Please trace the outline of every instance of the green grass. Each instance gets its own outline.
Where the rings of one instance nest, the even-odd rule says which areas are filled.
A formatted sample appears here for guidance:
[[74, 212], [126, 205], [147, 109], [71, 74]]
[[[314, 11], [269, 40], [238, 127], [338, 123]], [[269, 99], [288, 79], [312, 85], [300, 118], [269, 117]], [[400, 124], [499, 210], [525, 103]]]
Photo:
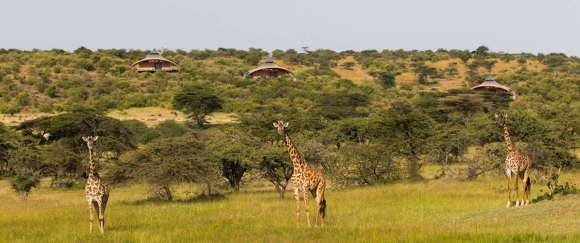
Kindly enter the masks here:
[[[505, 181], [500, 177], [491, 176], [470, 182], [436, 180], [414, 183], [401, 183], [336, 191], [330, 189], [327, 194], [328, 206], [327, 227], [306, 227], [304, 219], [298, 227], [295, 223], [294, 202], [289, 193], [287, 199], [280, 200], [275, 192], [248, 192], [254, 188], [246, 188], [247, 192], [228, 194], [224, 200], [159, 203], [144, 202], [146, 187], [139, 185], [113, 189], [107, 212], [107, 232], [103, 235], [88, 232], [88, 211], [82, 190], [51, 190], [45, 187], [35, 191], [27, 202], [20, 201], [15, 194], [9, 190], [7, 181], [0, 181], [0, 242], [296, 242], [303, 241], [326, 242], [387, 242], [391, 241], [444, 242], [535, 242], [539, 241], [578, 242], [580, 238], [580, 197], [574, 195], [517, 208], [506, 208]], [[563, 176], [563, 181], [570, 181], [578, 184], [579, 172], [569, 172]], [[195, 191], [194, 187], [183, 185], [179, 188], [178, 196], [183, 199], [188, 191]], [[539, 194], [540, 185], [533, 185], [532, 198]]]

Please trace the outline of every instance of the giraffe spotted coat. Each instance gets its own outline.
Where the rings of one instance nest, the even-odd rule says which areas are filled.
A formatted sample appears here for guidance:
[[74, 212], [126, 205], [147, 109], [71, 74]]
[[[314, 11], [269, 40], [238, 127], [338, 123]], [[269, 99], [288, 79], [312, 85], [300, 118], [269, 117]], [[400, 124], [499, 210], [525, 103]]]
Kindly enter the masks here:
[[101, 179], [98, 174], [92, 152], [94, 143], [98, 138], [98, 136], [89, 136], [81, 138], [85, 141], [87, 146], [89, 154], [88, 168], [87, 172], [88, 178], [85, 187], [85, 196], [88, 203], [89, 208], [89, 231], [92, 232], [93, 226], [93, 207], [96, 212], [98, 217], [99, 223], [99, 228], [101, 233], [104, 233], [105, 219], [104, 215], [108, 200], [109, 196], [109, 188]]
[[[506, 145], [506, 149], [507, 153], [505, 163], [505, 171], [507, 179], [508, 195], [507, 207], [511, 207], [511, 179], [515, 177], [516, 206], [525, 205], [529, 204], [529, 195], [531, 188], [530, 171], [532, 167], [532, 162], [528, 156], [520, 152], [512, 141], [506, 122], [507, 114], [496, 114], [496, 118], [503, 130], [503, 135]], [[524, 193], [521, 203], [518, 198], [519, 189], [518, 183], [521, 179], [524, 186]]]
[[300, 214], [300, 191], [303, 194], [305, 211], [308, 225], [310, 226], [309, 206], [308, 203], [310, 193], [314, 197], [318, 208], [317, 213], [316, 224], [320, 219], [320, 224], [324, 226], [324, 221], [326, 206], [325, 194], [326, 182], [322, 174], [319, 170], [307, 163], [302, 154], [297, 148], [289, 135], [285, 131], [285, 129], [289, 124], [282, 121], [278, 121], [273, 124], [279, 133], [284, 139], [291, 160], [293, 164], [293, 173], [291, 181], [294, 187], [294, 197], [296, 201], [296, 218], [299, 222]]

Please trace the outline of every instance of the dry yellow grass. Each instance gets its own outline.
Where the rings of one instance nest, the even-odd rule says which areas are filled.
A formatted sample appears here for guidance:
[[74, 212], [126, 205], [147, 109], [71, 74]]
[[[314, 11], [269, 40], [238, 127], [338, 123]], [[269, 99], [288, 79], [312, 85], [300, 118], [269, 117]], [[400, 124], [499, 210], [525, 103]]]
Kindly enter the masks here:
[[[429, 61], [424, 63], [428, 66], [436, 68], [440, 71], [447, 69], [451, 63], [457, 63], [456, 67], [458, 71], [458, 75], [453, 78], [434, 79], [434, 81], [438, 83], [432, 87], [442, 91], [452, 89], [456, 89], [465, 87], [465, 83], [464, 80], [467, 75], [468, 68], [460, 59], [457, 58], [451, 59], [434, 62]], [[516, 59], [509, 62], [504, 62], [498, 59], [490, 59], [498, 62], [493, 67], [491, 73], [490, 73], [483, 67], [478, 68], [477, 72], [481, 74], [490, 74], [496, 76], [508, 72], [518, 70], [520, 66]], [[413, 72], [405, 72], [395, 78], [397, 83], [410, 84], [416, 83], [417, 77]], [[536, 60], [530, 60], [526, 63], [526, 67], [530, 70], [535, 71], [542, 71], [546, 66]]]
[[[362, 66], [357, 62], [353, 56], [348, 56], [343, 59], [337, 62], [338, 66], [331, 69], [340, 75], [342, 79], [343, 78], [352, 80], [354, 83], [361, 84], [365, 82], [366, 81], [373, 80], [373, 77], [363, 70]], [[346, 69], [340, 66], [342, 64], [346, 62], [351, 62], [355, 63], [351, 70]]]
[[[114, 118], [121, 120], [138, 120], [144, 122], [148, 126], [154, 126], [164, 121], [170, 120], [174, 120], [180, 122], [188, 120], [188, 118], [182, 112], [170, 109], [158, 107], [145, 107], [141, 108], [132, 108], [121, 111], [111, 111], [108, 115]], [[238, 120], [235, 114], [229, 113], [216, 112], [211, 114], [206, 117], [206, 120], [211, 124], [223, 124], [235, 122]]]
[[18, 113], [14, 115], [2, 114], [0, 114], [0, 122], [4, 123], [6, 125], [11, 126], [15, 126], [25, 121], [35, 119], [40, 117], [57, 115], [56, 114], [37, 112], [39, 113], [21, 112], [23, 113]]
[[307, 66], [301, 65], [292, 65], [288, 64], [281, 60], [277, 59], [275, 59], [274, 62], [280, 66], [286, 68], [291, 71], [295, 75], [301, 72], [311, 69], [312, 68]]
[[396, 80], [395, 80], [397, 84], [414, 83], [417, 79], [416, 75], [414, 73], [410, 72], [404, 72], [396, 77]]
[[[108, 116], [121, 120], [137, 120], [143, 122], [149, 127], [154, 126], [166, 120], [173, 120], [181, 122], [187, 120], [187, 117], [181, 112], [170, 109], [158, 107], [144, 107], [142, 108], [132, 108], [124, 110], [115, 110], [108, 113]], [[60, 113], [19, 113], [13, 116], [7, 115], [0, 115], [0, 121], [9, 126], [15, 126], [25, 121], [34, 119], [45, 116], [53, 116]], [[216, 112], [211, 114], [206, 117], [207, 121], [211, 124], [223, 124], [236, 122], [237, 118], [235, 114], [229, 113]]]

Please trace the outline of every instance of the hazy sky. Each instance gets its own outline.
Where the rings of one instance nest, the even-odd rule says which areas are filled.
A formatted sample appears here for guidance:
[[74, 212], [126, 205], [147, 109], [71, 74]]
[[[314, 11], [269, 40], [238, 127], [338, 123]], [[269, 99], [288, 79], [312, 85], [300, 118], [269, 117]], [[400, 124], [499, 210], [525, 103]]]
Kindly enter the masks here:
[[337, 50], [388, 49], [474, 49], [480, 45], [487, 45], [492, 51], [545, 53], [558, 52], [580, 56], [580, 0], [403, 0], [399, 1], [381, 0], [284, 0], [222, 0], [200, 1], [156, 0], [3, 0], [0, 6], [0, 48], [41, 49], [59, 48], [72, 50], [82, 45], [92, 49], [103, 48], [149, 49], [156, 48], [181, 49], [187, 50], [224, 47], [243, 49], [254, 47], [268, 50], [307, 47], [312, 49], [325, 48]]

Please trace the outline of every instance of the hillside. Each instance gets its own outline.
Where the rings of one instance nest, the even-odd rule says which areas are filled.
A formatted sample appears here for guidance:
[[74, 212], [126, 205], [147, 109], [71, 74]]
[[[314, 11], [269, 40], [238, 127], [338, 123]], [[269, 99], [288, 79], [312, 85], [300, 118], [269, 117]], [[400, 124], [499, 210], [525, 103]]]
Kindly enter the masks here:
[[[139, 109], [139, 115], [118, 117], [122, 119], [136, 119], [149, 123], [159, 116], [169, 120], [174, 111], [170, 111], [173, 94], [185, 83], [205, 83], [217, 90], [226, 101], [224, 112], [244, 112], [251, 87], [244, 83], [253, 81], [242, 79], [242, 73], [256, 66], [264, 53], [255, 49], [248, 52], [226, 49], [214, 51], [168, 51], [164, 55], [180, 64], [181, 73], [137, 74], [128, 65], [144, 56], [145, 51], [103, 50], [96, 51], [80, 48], [73, 53], [57, 50], [45, 51], [0, 50], [0, 112], [5, 113], [0, 118], [1, 123], [13, 124], [52, 113], [70, 110], [79, 104], [87, 104], [102, 109], [111, 110], [112, 114], [128, 113], [125, 109], [143, 107], [159, 107], [150, 109]], [[523, 70], [527, 72], [542, 72], [549, 67], [545, 64], [550, 58], [525, 54], [506, 54], [490, 53], [483, 59], [471, 53], [471, 58], [464, 62], [451, 51], [441, 52], [408, 52], [378, 53], [353, 52], [337, 53], [326, 50], [321, 50], [309, 54], [275, 51], [275, 62], [293, 71], [295, 75], [303, 79], [320, 75], [330, 83], [334, 80], [347, 79], [358, 85], [381, 89], [372, 73], [383, 72], [394, 73], [397, 92], [429, 90], [443, 91], [469, 88], [490, 74], [502, 79], [520, 94], [518, 83], [514, 83], [513, 76]], [[428, 83], [418, 83], [417, 64], [434, 68], [434, 72], [426, 75]], [[322, 69], [326, 66], [331, 66], [329, 73], [335, 73], [335, 77], [322, 74], [312, 74], [311, 70]], [[380, 97], [382, 92], [375, 92], [374, 104], [381, 105], [388, 101]], [[571, 64], [578, 65], [577, 59], [569, 59]], [[493, 63], [491, 69], [484, 68], [488, 63]], [[555, 60], [561, 56], [547, 56]]]
[[[66, 110], [80, 101], [105, 109], [125, 109], [133, 107], [159, 106], [170, 107], [171, 95], [183, 82], [196, 81], [211, 82], [217, 89], [227, 89], [236, 83], [242, 82], [242, 74], [256, 65], [260, 59], [262, 52], [240, 54], [232, 51], [216, 51], [199, 57], [192, 54], [178, 51], [164, 53], [167, 57], [179, 63], [182, 73], [138, 74], [131, 70], [129, 64], [143, 57], [146, 52], [140, 51], [108, 50], [94, 51], [80, 48], [73, 53], [58, 51], [36, 51], [28, 52], [12, 50], [0, 51], [0, 93], [3, 103], [0, 109], [3, 113], [36, 112], [56, 112]], [[523, 56], [519, 54], [500, 54], [510, 57], [490, 57], [473, 69], [474, 73], [469, 73], [469, 65], [480, 61], [472, 58], [466, 64], [448, 53], [426, 53], [417, 53], [409, 52], [406, 57], [386, 58], [382, 57], [372, 58], [372, 66], [378, 61], [387, 64], [392, 63], [398, 65], [396, 83], [399, 88], [412, 87], [417, 90], [431, 89], [446, 90], [470, 87], [476, 80], [489, 74], [500, 76], [516, 72], [522, 69], [538, 73], [547, 67], [535, 57]], [[360, 85], [373, 85], [375, 78], [368, 73], [377, 72], [378, 67], [369, 67], [368, 59], [363, 53], [297, 54], [296, 58], [284, 53], [278, 55], [275, 61], [291, 70], [298, 76], [309, 70], [329, 65], [339, 79], [348, 79]], [[436, 69], [429, 79], [433, 83], [426, 85], [417, 83], [418, 76], [413, 67], [417, 62]], [[483, 65], [490, 62], [496, 63], [489, 72]], [[351, 63], [352, 67], [344, 67], [343, 63]], [[428, 54], [432, 56], [423, 57]]]
[[[410, 178], [420, 179], [419, 172], [423, 164], [472, 163], [464, 176], [471, 179], [483, 173], [499, 168], [505, 155], [501, 125], [509, 127], [511, 137], [536, 161], [558, 167], [579, 168], [577, 154], [580, 142], [580, 91], [580, 59], [559, 53], [541, 54], [492, 52], [482, 45], [473, 51], [440, 49], [436, 51], [372, 50], [338, 52], [322, 49], [300, 53], [294, 50], [275, 50], [269, 53], [259, 49], [239, 50], [222, 48], [215, 50], [165, 51], [162, 56], [179, 64], [179, 72], [138, 73], [129, 66], [149, 53], [138, 50], [90, 50], [82, 47], [70, 53], [62, 50], [28, 51], [0, 49], [0, 134], [4, 148], [23, 151], [1, 153], [4, 166], [0, 171], [13, 176], [21, 161], [35, 161], [34, 168], [21, 168], [26, 172], [42, 168], [41, 175], [81, 177], [84, 164], [76, 163], [82, 158], [79, 138], [90, 133], [109, 138], [106, 149], [115, 150], [114, 162], [127, 154], [156, 151], [172, 143], [208, 149], [209, 168], [232, 160], [242, 175], [247, 169], [260, 170], [265, 164], [254, 164], [258, 153], [277, 162], [276, 168], [283, 170], [288, 159], [276, 145], [279, 139], [272, 126], [273, 121], [282, 120], [292, 124], [290, 130], [304, 145], [309, 159], [332, 169], [335, 182], [347, 185], [373, 184]], [[250, 78], [243, 75], [271, 54], [278, 64], [292, 71], [295, 77]], [[516, 101], [504, 93], [474, 91], [469, 88], [477, 85], [491, 73], [497, 81], [518, 93]], [[241, 182], [241, 176], [227, 177], [235, 189]], [[493, 115], [500, 112], [510, 116], [500, 122]], [[58, 151], [68, 150], [66, 158]], [[204, 126], [204, 115], [211, 126]], [[468, 150], [476, 151], [467, 157]], [[124, 162], [131, 163], [129, 155]]]

